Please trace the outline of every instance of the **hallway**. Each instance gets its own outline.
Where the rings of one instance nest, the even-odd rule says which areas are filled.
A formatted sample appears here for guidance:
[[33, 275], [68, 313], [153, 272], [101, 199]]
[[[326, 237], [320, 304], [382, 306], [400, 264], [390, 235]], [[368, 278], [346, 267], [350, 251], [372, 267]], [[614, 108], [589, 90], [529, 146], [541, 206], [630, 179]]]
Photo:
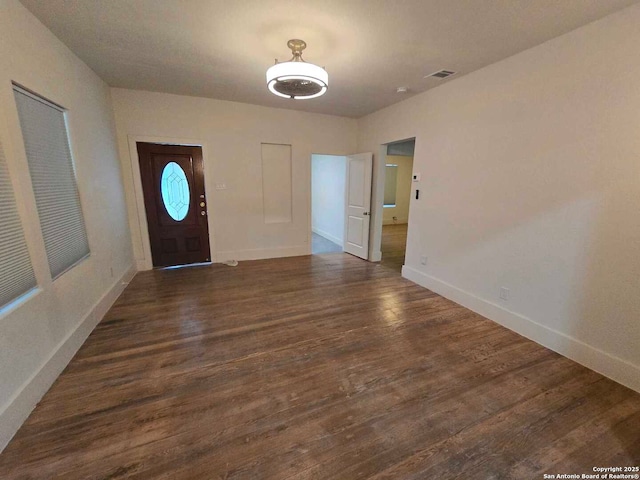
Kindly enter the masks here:
[[339, 253], [343, 252], [343, 248], [339, 245], [324, 237], [312, 231], [312, 254], [314, 255], [318, 254], [335, 253]]
[[381, 264], [392, 269], [400, 273], [404, 264], [408, 224], [398, 224], [396, 225], [384, 225], [382, 228], [382, 240], [381, 244], [382, 258]]

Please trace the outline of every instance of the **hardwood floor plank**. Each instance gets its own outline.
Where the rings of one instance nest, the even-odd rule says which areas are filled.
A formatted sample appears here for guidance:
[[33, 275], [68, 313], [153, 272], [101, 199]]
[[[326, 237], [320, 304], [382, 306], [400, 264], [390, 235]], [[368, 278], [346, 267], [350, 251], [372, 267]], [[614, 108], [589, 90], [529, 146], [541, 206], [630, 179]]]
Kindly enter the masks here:
[[382, 227], [381, 247], [382, 257], [382, 264], [387, 267], [395, 271], [400, 272], [404, 264], [407, 239], [408, 224], [389, 224]]
[[166, 478], [171, 479], [236, 479], [477, 478], [541, 478], [543, 472], [611, 462], [640, 462], [640, 395], [398, 276], [397, 270], [342, 254], [244, 262], [234, 269], [220, 265], [139, 273], [27, 420], [0, 458], [0, 479]]
[[[542, 477], [544, 473], [558, 473], [557, 468], [568, 468], [567, 462], [584, 444], [585, 439], [592, 438], [600, 438], [603, 434], [624, 422], [632, 413], [636, 412], [635, 399], [628, 397], [625, 391], [620, 391], [625, 398], [608, 409], [602, 409], [597, 413], [584, 417], [584, 422], [576, 428], [570, 430], [560, 424], [556, 433], [556, 439], [533, 451], [526, 457], [516, 462], [509, 470], [510, 478], [529, 478]], [[637, 437], [640, 430], [636, 430], [634, 438], [628, 438], [623, 440], [623, 447], [616, 452], [619, 458], [610, 460], [605, 465], [622, 465], [629, 461], [629, 455], [633, 458], [638, 455], [636, 448], [640, 441]], [[584, 470], [583, 464], [579, 470]]]

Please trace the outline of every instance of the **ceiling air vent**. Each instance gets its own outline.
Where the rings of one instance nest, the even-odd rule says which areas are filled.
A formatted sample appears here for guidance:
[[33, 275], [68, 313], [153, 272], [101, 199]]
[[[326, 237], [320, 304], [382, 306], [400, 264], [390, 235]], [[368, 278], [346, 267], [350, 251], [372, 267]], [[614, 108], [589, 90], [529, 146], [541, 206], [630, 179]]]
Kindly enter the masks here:
[[435, 72], [426, 76], [425, 78], [430, 77], [434, 77], [442, 79], [453, 75], [457, 72], [446, 70], [442, 70]]

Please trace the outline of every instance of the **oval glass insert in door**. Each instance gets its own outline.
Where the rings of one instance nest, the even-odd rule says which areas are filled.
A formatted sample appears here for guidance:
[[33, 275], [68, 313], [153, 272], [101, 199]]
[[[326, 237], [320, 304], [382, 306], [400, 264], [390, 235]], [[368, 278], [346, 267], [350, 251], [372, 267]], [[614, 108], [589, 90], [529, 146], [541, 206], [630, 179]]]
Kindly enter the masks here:
[[177, 221], [181, 221], [187, 216], [190, 205], [190, 190], [188, 181], [184, 171], [181, 166], [174, 162], [169, 162], [164, 168], [161, 177], [161, 193], [163, 202], [166, 210], [171, 217]]

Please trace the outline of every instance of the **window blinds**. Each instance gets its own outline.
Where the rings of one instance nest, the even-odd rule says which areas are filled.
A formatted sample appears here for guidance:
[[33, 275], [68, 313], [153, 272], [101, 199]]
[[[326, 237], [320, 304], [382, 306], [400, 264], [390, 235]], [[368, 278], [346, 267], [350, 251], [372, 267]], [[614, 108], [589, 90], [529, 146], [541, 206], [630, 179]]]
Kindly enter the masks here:
[[0, 144], [0, 206], [0, 254], [0, 308], [36, 286], [36, 282], [21, 223], [17, 210], [12, 185], [2, 147]]
[[89, 254], [89, 248], [71, 156], [64, 111], [60, 108], [15, 86], [14, 91], [36, 203], [50, 269], [53, 279], [63, 273]]

